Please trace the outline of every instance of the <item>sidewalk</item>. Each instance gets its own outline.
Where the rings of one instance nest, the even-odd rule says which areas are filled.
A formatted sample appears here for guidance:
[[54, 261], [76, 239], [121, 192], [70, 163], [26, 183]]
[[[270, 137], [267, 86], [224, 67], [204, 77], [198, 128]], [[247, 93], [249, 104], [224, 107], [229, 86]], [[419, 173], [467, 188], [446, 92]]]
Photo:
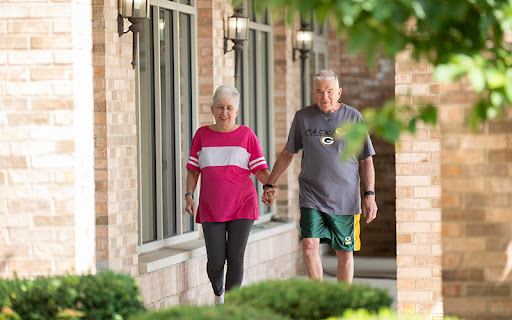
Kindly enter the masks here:
[[[397, 289], [396, 274], [397, 270], [395, 258], [367, 257], [354, 257], [355, 269], [353, 284], [362, 284], [387, 290], [390, 295], [394, 299], [390, 309], [397, 310]], [[322, 260], [324, 271], [324, 279], [327, 281], [336, 281], [337, 257], [332, 255], [322, 255]]]

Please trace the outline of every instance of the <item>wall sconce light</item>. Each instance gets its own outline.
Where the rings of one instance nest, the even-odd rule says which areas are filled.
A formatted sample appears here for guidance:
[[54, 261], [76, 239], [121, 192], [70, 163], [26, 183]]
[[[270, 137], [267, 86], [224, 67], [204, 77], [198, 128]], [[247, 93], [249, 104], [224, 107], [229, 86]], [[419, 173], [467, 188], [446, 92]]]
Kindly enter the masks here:
[[[133, 34], [133, 48], [132, 65], [134, 69], [137, 63], [136, 61], [138, 54], [138, 32], [142, 31], [143, 27], [142, 26], [143, 22], [147, 19], [149, 19], [150, 5], [150, 0], [119, 0], [120, 13], [118, 15], [118, 33], [120, 38], [122, 35], [131, 31]], [[129, 20], [132, 24], [127, 31], [124, 31], [124, 18]]]
[[[228, 17], [227, 22], [227, 29], [225, 30], [224, 45], [224, 54], [231, 51], [235, 51], [235, 81], [238, 75], [238, 56], [239, 52], [243, 49], [243, 42], [248, 39], [248, 30], [249, 18], [244, 16], [243, 15], [243, 7], [236, 7], [232, 16]], [[228, 51], [228, 40], [231, 40], [234, 44], [232, 48]]]
[[309, 53], [312, 49], [313, 45], [314, 35], [313, 31], [309, 31], [309, 23], [303, 21], [301, 23], [301, 27], [296, 33], [293, 43], [293, 61], [296, 61], [296, 51], [300, 51], [300, 59], [303, 60], [308, 59]]

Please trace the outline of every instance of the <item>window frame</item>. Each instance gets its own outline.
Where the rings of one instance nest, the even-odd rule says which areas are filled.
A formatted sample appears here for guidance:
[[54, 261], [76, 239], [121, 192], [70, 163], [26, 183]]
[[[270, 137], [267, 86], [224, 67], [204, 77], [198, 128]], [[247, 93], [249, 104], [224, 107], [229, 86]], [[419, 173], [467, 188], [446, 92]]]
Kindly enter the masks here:
[[[172, 47], [180, 51], [180, 14], [187, 14], [190, 18], [190, 58], [191, 63], [190, 82], [191, 102], [190, 113], [192, 128], [192, 133], [196, 131], [199, 125], [198, 104], [198, 61], [197, 34], [198, 30], [196, 0], [191, 0], [189, 5], [174, 1], [164, 0], [151, 0], [151, 7], [154, 19], [150, 22], [153, 29], [153, 49], [151, 53], [154, 61], [153, 68], [153, 77], [154, 87], [152, 92], [155, 105], [155, 130], [156, 202], [156, 240], [143, 243], [145, 200], [146, 196], [142, 190], [142, 169], [144, 165], [141, 153], [142, 136], [141, 131], [142, 127], [141, 118], [142, 110], [140, 92], [141, 81], [139, 65], [135, 70], [136, 76], [136, 94], [137, 132], [137, 167], [138, 183], [137, 194], [139, 203], [138, 210], [138, 252], [143, 253], [185, 241], [195, 240], [199, 238], [198, 224], [193, 223], [192, 231], [184, 233], [183, 228], [184, 203], [182, 183], [186, 176], [183, 172], [183, 165], [188, 159], [188, 153], [181, 157], [181, 143], [175, 143], [174, 148], [176, 179], [176, 188], [174, 188], [176, 217], [176, 235], [164, 237], [163, 210], [162, 152], [162, 116], [161, 75], [159, 66], [160, 62], [160, 34], [159, 30], [160, 14], [160, 9], [169, 10], [172, 17]], [[174, 109], [174, 123], [175, 141], [181, 141], [183, 135], [181, 121], [181, 68], [179, 52], [173, 52], [172, 55], [165, 55], [166, 63], [173, 63], [173, 74], [171, 75], [174, 79], [173, 92], [174, 105], [179, 107]]]
[[[309, 53], [308, 60], [304, 69], [304, 84], [302, 88], [302, 103], [304, 108], [316, 102], [311, 95], [311, 91], [313, 87], [313, 78], [316, 73], [323, 69], [320, 66], [320, 60], [323, 53], [323, 59], [322, 63], [325, 67], [325, 69], [329, 69], [328, 60], [328, 36], [327, 31], [328, 25], [326, 21], [320, 25], [315, 19], [312, 19], [312, 30], [314, 33], [312, 50]], [[313, 73], [311, 73], [311, 64], [313, 67]]]
[[[274, 62], [273, 47], [273, 29], [271, 12], [267, 10], [265, 16], [255, 16], [255, 21], [251, 21], [252, 11], [252, 7], [250, 10], [251, 1], [244, 1], [243, 6], [246, 13], [249, 17], [249, 32], [255, 31], [256, 43], [262, 43], [262, 33], [267, 33], [268, 62], [267, 69], [269, 87], [268, 88], [268, 118], [265, 119], [263, 112], [258, 112], [257, 115], [255, 132], [260, 142], [264, 140], [269, 141], [269, 155], [266, 160], [270, 170], [275, 160], [275, 133], [273, 130], [275, 121], [274, 104], [274, 85], [273, 66]], [[240, 106], [241, 106], [239, 123], [249, 126], [251, 114], [250, 103], [251, 99], [250, 94], [251, 78], [250, 71], [249, 50], [261, 50], [260, 45], [256, 48], [252, 48], [248, 38], [241, 53], [241, 70], [239, 70], [239, 75], [242, 87], [237, 87], [241, 93], [241, 97]], [[259, 200], [259, 219], [255, 222], [256, 224], [270, 221], [272, 217], [276, 212], [276, 205], [272, 205], [269, 209]], [[256, 74], [256, 105], [261, 106], [266, 102], [262, 101], [262, 94], [263, 76], [261, 71]], [[261, 183], [254, 177], [258, 199], [262, 197], [263, 191]], [[262, 136], [263, 129], [262, 122], [268, 119], [268, 125], [269, 131]], [[258, 54], [254, 63], [257, 67], [262, 65], [262, 56]]]

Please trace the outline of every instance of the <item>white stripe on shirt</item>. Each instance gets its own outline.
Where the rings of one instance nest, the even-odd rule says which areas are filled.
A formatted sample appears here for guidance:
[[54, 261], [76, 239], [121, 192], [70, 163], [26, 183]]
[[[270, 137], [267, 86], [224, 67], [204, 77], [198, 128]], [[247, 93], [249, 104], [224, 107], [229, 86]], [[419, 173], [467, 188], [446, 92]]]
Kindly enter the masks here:
[[264, 160], [264, 157], [259, 157], [261, 158], [258, 158], [250, 162], [249, 161], [249, 166], [251, 166], [256, 162], [261, 161], [259, 160]]
[[266, 162], [264, 159], [254, 164], [250, 167], [250, 170], [252, 170], [257, 167], [261, 165], [266, 164]]
[[224, 147], [203, 147], [199, 153], [198, 151], [199, 161], [199, 165], [201, 169], [212, 166], [229, 166], [227, 165], [237, 166], [241, 168], [249, 170], [248, 165], [250, 155], [245, 148], [234, 146], [226, 146]]
[[189, 163], [193, 164], [199, 167], [199, 163], [198, 159], [197, 159], [193, 157], [189, 157]]
[[194, 166], [199, 168], [199, 167], [198, 163], [195, 162], [191, 160], [190, 161], [189, 159], [188, 164], [190, 164]]

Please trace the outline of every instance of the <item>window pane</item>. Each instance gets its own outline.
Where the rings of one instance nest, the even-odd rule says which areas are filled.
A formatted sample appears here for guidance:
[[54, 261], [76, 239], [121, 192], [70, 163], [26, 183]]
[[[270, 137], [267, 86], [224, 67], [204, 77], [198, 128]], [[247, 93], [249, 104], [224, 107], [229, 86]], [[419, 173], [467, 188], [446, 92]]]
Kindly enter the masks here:
[[159, 56], [160, 60], [161, 102], [161, 116], [162, 166], [162, 191], [163, 213], [163, 236], [166, 237], [176, 234], [176, 182], [175, 141], [174, 90], [174, 67], [172, 58], [174, 50], [173, 43], [173, 34], [172, 11], [160, 9], [160, 14], [159, 29], [160, 35]]
[[[270, 65], [269, 56], [269, 47], [268, 42], [269, 38], [269, 34], [263, 31], [262, 36], [261, 50], [262, 60], [262, 78], [261, 91], [262, 95], [261, 100], [260, 116], [262, 133], [259, 136], [260, 142], [265, 159], [270, 163], [270, 135], [269, 131], [270, 129], [269, 125], [271, 108], [270, 89], [270, 82], [269, 69]], [[264, 214], [270, 212], [271, 208], [264, 206], [263, 207]], [[272, 164], [268, 163], [269, 167]]]
[[142, 201], [141, 205], [142, 219], [141, 223], [142, 229], [142, 241], [145, 242], [156, 240], [157, 236], [156, 219], [157, 212], [156, 203], [156, 154], [155, 131], [155, 111], [154, 88], [154, 78], [153, 44], [152, 15], [153, 11], [151, 11], [151, 20], [145, 20], [143, 31], [139, 33], [139, 37], [140, 43], [139, 47], [140, 87], [140, 102], [141, 106], [140, 111], [141, 132], [140, 155], [142, 164], [140, 177], [141, 177], [140, 189], [142, 194]]
[[257, 81], [258, 77], [257, 73], [261, 71], [256, 66], [257, 61], [256, 58], [259, 46], [257, 45], [256, 32], [255, 30], [250, 30], [249, 37], [249, 78], [250, 76], [249, 83], [249, 126], [258, 136], [257, 117]]
[[327, 69], [327, 58], [325, 54], [321, 52], [318, 55], [319, 70], [318, 71]]
[[192, 1], [190, 0], [179, 0], [179, 4], [180, 3], [188, 5], [191, 5], [192, 3]]
[[238, 58], [236, 60], [236, 68], [238, 75], [235, 81], [235, 86], [238, 90], [240, 95], [239, 112], [236, 121], [237, 124], [241, 124], [246, 125], [244, 122], [245, 114], [245, 110], [246, 106], [244, 104], [246, 92], [245, 93], [244, 78], [245, 70], [243, 66], [243, 57], [242, 52], [238, 53], [235, 52], [234, 54], [238, 54]]
[[[180, 58], [180, 101], [181, 123], [181, 153], [180, 155], [181, 163], [180, 167], [182, 171], [182, 182], [181, 190], [186, 190], [186, 177], [187, 173], [186, 168], [193, 134], [192, 129], [192, 79], [191, 56], [192, 52], [191, 43], [191, 16], [187, 14], [179, 14], [179, 24], [180, 32], [179, 36]], [[182, 213], [182, 228], [183, 232], [193, 231], [194, 225], [193, 217], [188, 214], [183, 208], [177, 208], [177, 212]]]

